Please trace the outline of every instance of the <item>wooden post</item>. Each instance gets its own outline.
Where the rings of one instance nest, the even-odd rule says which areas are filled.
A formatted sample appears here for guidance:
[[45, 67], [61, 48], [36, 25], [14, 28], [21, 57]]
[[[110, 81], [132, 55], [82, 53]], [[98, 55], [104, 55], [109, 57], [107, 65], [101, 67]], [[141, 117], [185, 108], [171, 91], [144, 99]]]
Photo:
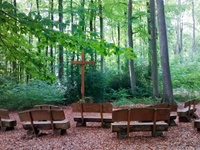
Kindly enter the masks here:
[[89, 62], [85, 61], [85, 54], [83, 50], [82, 52], [82, 60], [80, 61], [72, 61], [71, 64], [77, 64], [81, 65], [81, 96], [82, 100], [85, 100], [84, 94], [85, 92], [84, 80], [85, 66], [87, 64], [94, 64], [94, 62], [92, 61], [87, 61]]

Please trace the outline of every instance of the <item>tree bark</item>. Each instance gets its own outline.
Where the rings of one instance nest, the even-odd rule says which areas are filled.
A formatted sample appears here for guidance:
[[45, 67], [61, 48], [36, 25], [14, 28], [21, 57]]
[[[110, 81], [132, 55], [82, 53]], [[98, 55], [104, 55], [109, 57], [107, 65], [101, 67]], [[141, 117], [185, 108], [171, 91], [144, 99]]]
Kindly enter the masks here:
[[192, 17], [193, 21], [192, 24], [193, 28], [193, 32], [192, 45], [192, 52], [194, 57], [196, 50], [196, 38], [195, 27], [196, 29], [195, 24], [195, 14], [194, 10], [195, 12], [194, 8], [195, 4], [194, 5], [194, 0], [192, 0]]
[[152, 69], [151, 67], [152, 72], [152, 76], [153, 90], [153, 97], [159, 97], [159, 90], [158, 73], [158, 65], [157, 56], [156, 39], [156, 22], [155, 17], [156, 19], [155, 14], [155, 2], [154, 0], [150, 0], [150, 12], [151, 28], [151, 42], [152, 58]]
[[[99, 15], [100, 19], [99, 17], [100, 23], [100, 38], [103, 39], [104, 37], [103, 31], [104, 33], [103, 28], [103, 17], [102, 8], [103, 10], [102, 2], [103, 1], [99, 0], [99, 13], [100, 17]], [[101, 68], [101, 72], [104, 72], [105, 71], [105, 67], [103, 66], [105, 66], [104, 57], [105, 56], [101, 55], [101, 66], [100, 64]]]
[[[182, 18], [181, 20], [182, 16], [182, 13], [180, 13], [177, 18], [177, 42], [176, 46], [177, 44], [176, 52], [175, 53], [180, 55], [180, 54], [182, 50], [182, 29], [183, 31], [182, 26]], [[178, 5], [181, 6], [181, 0], [178, 0]]]
[[[63, 46], [61, 45], [58, 46], [59, 50], [59, 68], [58, 77], [61, 83], [63, 76], [64, 71], [64, 67], [63, 64], [64, 66], [63, 57]], [[63, 1], [61, 0], [59, 0], [58, 3], [59, 18], [59, 31], [62, 32], [63, 32], [62, 21], [63, 23]]]
[[[133, 39], [132, 34], [133, 36], [132, 29], [132, 0], [129, 0], [128, 5], [128, 39], [129, 47], [133, 49]], [[134, 61], [135, 60], [131, 59], [129, 61], [129, 70], [130, 78], [131, 92], [134, 97], [136, 90], [136, 83], [135, 76], [134, 65]]]
[[170, 103], [170, 104], [174, 102], [173, 98], [173, 94], [171, 78], [169, 63], [168, 45], [167, 36], [166, 27], [165, 18], [164, 9], [164, 5], [163, 0], [156, 0], [157, 4], [158, 22], [159, 32], [160, 48], [161, 60], [162, 72], [163, 90], [163, 98], [165, 102]]
[[[50, 18], [52, 22], [54, 21], [54, 15], [53, 11], [54, 7], [54, 0], [50, 0], [50, 7], [51, 13], [50, 14]], [[54, 62], [52, 59], [50, 65], [51, 69], [51, 73], [54, 74], [55, 74], [54, 63]], [[53, 46], [51, 44], [50, 46], [50, 57], [53, 58], [54, 58]], [[51, 29], [53, 29], [53, 23], [51, 25]]]
[[[118, 47], [120, 47], [120, 44], [121, 40], [119, 39], [121, 38], [120, 34], [121, 36], [120, 31], [120, 24], [119, 22], [117, 27], [118, 37]], [[120, 55], [118, 55], [117, 58], [118, 74], [119, 75], [120, 75], [121, 69]]]

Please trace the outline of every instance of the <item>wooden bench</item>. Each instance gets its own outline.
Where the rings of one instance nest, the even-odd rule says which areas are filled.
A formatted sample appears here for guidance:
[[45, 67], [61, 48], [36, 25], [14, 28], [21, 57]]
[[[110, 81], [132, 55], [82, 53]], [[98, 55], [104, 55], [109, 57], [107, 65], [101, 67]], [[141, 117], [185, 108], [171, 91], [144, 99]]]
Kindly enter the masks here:
[[61, 107], [53, 105], [43, 104], [41, 105], [36, 105], [32, 108], [35, 109], [63, 109]]
[[197, 114], [195, 113], [196, 109], [196, 105], [198, 104], [198, 100], [189, 100], [191, 101], [186, 101], [184, 104], [184, 108], [177, 111], [177, 113], [179, 117], [179, 122], [189, 122], [191, 121], [191, 117], [192, 118], [198, 119], [199, 118]]
[[[85, 103], [73, 103], [72, 106], [73, 112], [78, 112], [81, 114], [78, 116], [74, 116], [74, 121], [78, 123], [76, 125], [77, 127], [86, 126], [86, 122], [101, 122], [102, 127], [108, 128], [112, 122], [112, 116], [111, 118], [112, 108], [112, 104], [108, 103], [101, 104], [95, 103], [89, 103], [91, 104]], [[110, 113], [110, 116], [105, 116], [104, 114], [106, 113]], [[98, 114], [96, 115], [90, 115], [93, 113]]]
[[23, 123], [23, 127], [25, 130], [29, 130], [27, 132], [27, 134], [34, 134], [35, 136], [39, 135], [39, 131], [42, 130], [50, 130], [52, 129], [54, 134], [58, 134], [62, 135], [65, 134], [67, 129], [70, 128], [70, 123], [69, 121], [65, 119], [65, 115], [63, 110], [43, 109], [33, 109], [24, 111], [18, 113], [20, 119]]
[[150, 106], [150, 107], [157, 108], [170, 108], [170, 118], [169, 122], [168, 122], [170, 126], [176, 126], [177, 125], [175, 121], [175, 120], [177, 117], [177, 108], [178, 108], [177, 104], [166, 104], [162, 103], [164, 104], [155, 104]]
[[146, 131], [150, 131], [152, 132], [152, 136], [159, 136], [163, 135], [162, 131], [168, 131], [168, 123], [164, 122], [167, 120], [169, 120], [170, 116], [170, 109], [168, 108], [133, 108], [131, 109], [126, 109], [116, 110], [112, 112], [112, 118], [114, 122], [111, 125], [111, 131], [113, 132], [117, 132], [117, 136], [118, 138], [122, 138], [129, 137], [129, 133], [131, 132]]
[[4, 109], [0, 109], [0, 127], [2, 131], [13, 130], [17, 123], [16, 124], [16, 120], [12, 119], [11, 120], [9, 114], [8, 110]]
[[200, 119], [196, 119], [195, 121], [194, 119], [194, 128], [197, 128], [197, 131], [200, 131]]

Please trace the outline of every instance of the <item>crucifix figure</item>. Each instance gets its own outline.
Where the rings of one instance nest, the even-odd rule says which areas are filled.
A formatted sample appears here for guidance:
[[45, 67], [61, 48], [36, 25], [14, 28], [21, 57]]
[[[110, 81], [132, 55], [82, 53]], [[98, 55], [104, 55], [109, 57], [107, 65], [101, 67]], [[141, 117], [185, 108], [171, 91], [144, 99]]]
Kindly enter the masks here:
[[87, 61], [89, 62], [85, 61], [85, 54], [83, 50], [82, 52], [82, 60], [80, 61], [72, 61], [71, 64], [77, 64], [81, 65], [81, 96], [82, 100], [85, 100], [84, 94], [85, 92], [84, 80], [85, 66], [87, 64], [94, 64], [94, 62], [92, 61]]

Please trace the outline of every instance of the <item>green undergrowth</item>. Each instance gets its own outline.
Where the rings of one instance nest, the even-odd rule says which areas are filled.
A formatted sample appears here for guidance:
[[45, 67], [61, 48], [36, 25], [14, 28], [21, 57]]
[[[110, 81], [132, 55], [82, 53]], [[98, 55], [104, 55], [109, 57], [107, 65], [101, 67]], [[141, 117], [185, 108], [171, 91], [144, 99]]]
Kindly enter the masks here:
[[1, 84], [0, 93], [0, 108], [2, 108], [12, 110], [21, 110], [31, 108], [35, 105], [40, 104], [62, 104], [62, 103], [64, 99], [64, 93], [65, 91], [57, 84], [50, 84], [44, 81], [33, 81], [27, 84], [20, 84], [9, 82], [11, 81], [7, 82], [3, 81], [5, 83]]

